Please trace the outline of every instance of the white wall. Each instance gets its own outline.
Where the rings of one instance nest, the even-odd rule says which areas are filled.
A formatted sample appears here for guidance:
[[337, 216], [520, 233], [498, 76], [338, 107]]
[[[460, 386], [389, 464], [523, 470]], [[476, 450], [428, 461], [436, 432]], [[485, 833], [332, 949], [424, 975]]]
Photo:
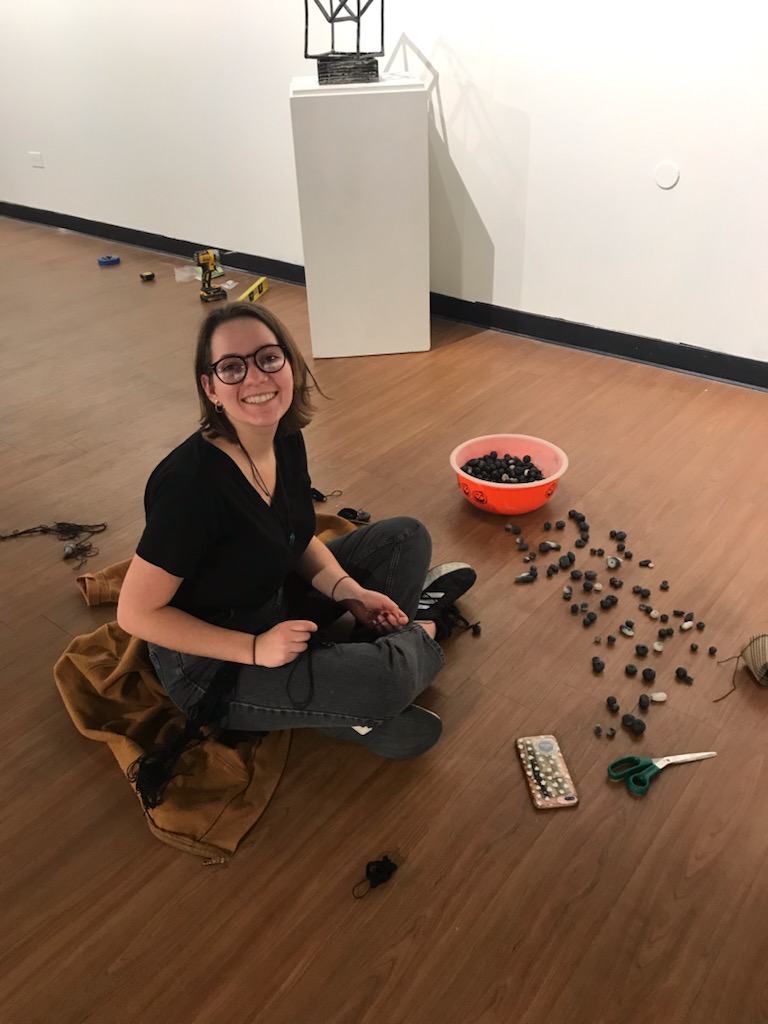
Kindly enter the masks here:
[[[767, 9], [751, 0], [733, 0], [727, 7], [690, 0], [648, 0], [642, 5], [615, 4], [615, 0], [481, 1], [387, 0], [386, 66], [414, 71], [432, 85], [431, 167], [432, 289], [444, 294], [768, 361], [768, 116], [768, 62], [765, 58]], [[19, 0], [0, 5], [0, 199], [302, 264], [287, 85], [292, 77], [313, 71], [303, 57], [303, 3], [294, 0]], [[681, 182], [669, 192], [658, 189], [652, 172], [661, 160], [676, 161]], [[41, 150], [46, 169], [32, 169], [27, 151]]]
[[[302, 258], [288, 97], [289, 78], [312, 70], [303, 57], [303, 4], [285, 0], [12, 0], [0, 4], [0, 199], [300, 264]], [[27, 151], [42, 151], [46, 169], [32, 169]]]

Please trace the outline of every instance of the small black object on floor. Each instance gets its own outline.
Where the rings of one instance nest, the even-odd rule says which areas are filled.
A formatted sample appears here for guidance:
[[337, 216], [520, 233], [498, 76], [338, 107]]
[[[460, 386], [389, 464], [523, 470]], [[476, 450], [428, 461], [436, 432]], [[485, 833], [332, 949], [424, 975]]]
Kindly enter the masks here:
[[[387, 882], [397, 869], [397, 864], [392, 861], [388, 856], [384, 855], [381, 860], [368, 862], [366, 869], [366, 879], [357, 883], [353, 889], [353, 895], [358, 899], [363, 898], [369, 890]], [[365, 885], [367, 880], [369, 887], [359, 894], [355, 891], [362, 885]]]

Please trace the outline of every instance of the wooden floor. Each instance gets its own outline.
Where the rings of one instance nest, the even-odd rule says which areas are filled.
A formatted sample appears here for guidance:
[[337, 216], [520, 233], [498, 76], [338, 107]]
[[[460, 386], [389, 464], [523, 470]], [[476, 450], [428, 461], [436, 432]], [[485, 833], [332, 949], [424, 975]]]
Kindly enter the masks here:
[[[736, 693], [714, 703], [730, 687], [733, 663], [717, 665], [768, 626], [767, 541], [768, 394], [696, 377], [437, 321], [430, 353], [317, 361], [314, 373], [330, 397], [306, 433], [314, 486], [344, 492], [327, 506], [367, 508], [376, 520], [404, 512], [424, 520], [434, 536], [434, 561], [468, 560], [479, 578], [462, 607], [483, 624], [481, 637], [462, 635], [447, 644], [447, 666], [422, 701], [445, 719], [442, 742], [424, 758], [396, 764], [304, 731], [294, 735], [286, 771], [270, 806], [228, 865], [211, 868], [156, 841], [146, 827], [135, 797], [107, 750], [76, 733], [52, 682], [51, 666], [72, 638], [113, 617], [112, 609], [87, 609], [56, 538], [36, 535], [0, 543], [0, 684], [3, 694], [0, 1015], [1, 1024], [433, 1024], [751, 1024], [768, 1021], [768, 757], [768, 695], [740, 668]], [[99, 569], [130, 556], [141, 532], [143, 483], [158, 460], [197, 426], [191, 350], [201, 311], [194, 284], [175, 282], [179, 260], [53, 229], [1, 220], [0, 534], [58, 521], [109, 524], [87, 569]], [[460, 440], [497, 430], [549, 437], [568, 452], [571, 466], [550, 506], [519, 520], [531, 545], [544, 538], [541, 523], [580, 508], [591, 523], [592, 544], [612, 550], [609, 529], [626, 530], [635, 558], [623, 567], [619, 606], [588, 631], [562, 601], [563, 576], [515, 587], [523, 560], [503, 520], [466, 504], [448, 468], [448, 454]], [[644, 737], [596, 738], [594, 725], [611, 726], [604, 698], [614, 693], [629, 712], [643, 686], [622, 674], [636, 641], [594, 646], [628, 616], [639, 622], [637, 640], [651, 642], [658, 628], [640, 613], [630, 587], [646, 583], [661, 610], [685, 609], [707, 623], [696, 655], [688, 651], [691, 635], [678, 633], [652, 662], [669, 701], [649, 709]], [[532, 808], [514, 749], [516, 736], [556, 733], [581, 796], [578, 808], [541, 813]], [[606, 779], [607, 763], [628, 752], [663, 754], [716, 749], [714, 760], [667, 769], [642, 799]], [[272, 281], [263, 301], [287, 321], [308, 357], [311, 353], [304, 290]], [[392, 881], [358, 901], [351, 895], [368, 862], [386, 853], [400, 865]], [[102, 270], [96, 257], [119, 252], [121, 266]], [[677, 665], [688, 666], [694, 685], [674, 681]], [[595, 652], [608, 663], [603, 676], [590, 671]], [[600, 568], [600, 560], [580, 551], [577, 565]], [[252, 278], [231, 271], [240, 293]], [[155, 270], [155, 283], [141, 284], [142, 270]]]

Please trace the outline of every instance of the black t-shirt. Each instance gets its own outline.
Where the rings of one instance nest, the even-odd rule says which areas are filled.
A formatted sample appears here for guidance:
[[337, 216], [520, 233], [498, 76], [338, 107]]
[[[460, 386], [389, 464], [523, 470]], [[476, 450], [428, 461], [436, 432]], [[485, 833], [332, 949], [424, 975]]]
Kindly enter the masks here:
[[300, 432], [276, 438], [277, 482], [271, 505], [267, 504], [228, 455], [204, 439], [199, 430], [175, 449], [152, 472], [145, 491], [146, 526], [137, 548], [138, 556], [183, 580], [170, 604], [204, 620], [246, 629], [249, 614], [274, 600], [289, 573], [310, 542], [316, 525], [304, 441]]

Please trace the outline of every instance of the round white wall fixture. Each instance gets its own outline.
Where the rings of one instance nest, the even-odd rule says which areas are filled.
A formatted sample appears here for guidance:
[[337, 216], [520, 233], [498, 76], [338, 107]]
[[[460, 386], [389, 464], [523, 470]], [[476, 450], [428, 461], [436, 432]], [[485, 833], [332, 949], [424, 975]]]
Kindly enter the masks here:
[[678, 183], [680, 176], [680, 171], [676, 164], [671, 161], [663, 161], [656, 166], [654, 174], [657, 185], [661, 188], [666, 190], [671, 189]]

